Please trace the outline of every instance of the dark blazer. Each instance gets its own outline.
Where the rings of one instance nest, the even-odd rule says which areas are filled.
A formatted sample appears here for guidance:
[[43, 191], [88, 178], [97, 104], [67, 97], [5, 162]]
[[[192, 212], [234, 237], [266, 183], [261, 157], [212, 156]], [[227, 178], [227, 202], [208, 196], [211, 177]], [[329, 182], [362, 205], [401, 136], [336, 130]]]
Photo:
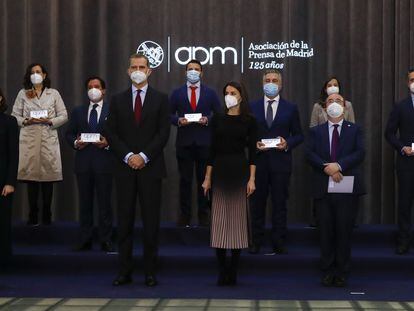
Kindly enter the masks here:
[[0, 181], [0, 192], [4, 185], [8, 185], [15, 186], [16, 184], [18, 166], [19, 156], [19, 139], [17, 122], [15, 117], [10, 116], [3, 113], [0, 113]]
[[414, 141], [414, 108], [411, 96], [395, 104], [389, 116], [385, 132], [385, 138], [397, 152], [396, 167], [397, 170], [414, 170], [414, 158], [406, 156], [401, 153], [401, 149], [405, 146], [411, 146]]
[[258, 168], [263, 167], [273, 172], [290, 173], [292, 166], [292, 160], [291, 151], [297, 146], [304, 141], [298, 110], [296, 105], [289, 102], [280, 97], [279, 103], [276, 114], [271, 127], [269, 129], [266, 122], [264, 107], [264, 97], [250, 104], [251, 111], [256, 117], [258, 125], [258, 140], [265, 138], [275, 138], [279, 136], [283, 137], [287, 141], [288, 147], [288, 151], [282, 151], [273, 149], [258, 153], [256, 164]]
[[[344, 120], [339, 139], [339, 147], [337, 161], [341, 167], [343, 176], [354, 176], [354, 186], [353, 193], [360, 195], [365, 193], [363, 178], [360, 168], [360, 165], [363, 161], [365, 154], [363, 133], [361, 128], [355, 124]], [[325, 123], [309, 129], [309, 137], [307, 142], [306, 155], [308, 161], [313, 168], [312, 191], [313, 198], [322, 198], [327, 192], [329, 176], [324, 173], [324, 163], [330, 163], [330, 148], [328, 122]]]
[[[220, 102], [214, 90], [202, 84], [200, 86], [200, 96], [197, 104], [196, 111], [192, 110], [188, 96], [188, 90], [187, 83], [172, 92], [170, 99], [171, 119], [171, 124], [178, 126], [178, 119], [188, 113], [202, 113], [202, 115], [207, 117], [210, 122], [213, 112], [216, 113], [221, 111], [221, 107]], [[211, 135], [210, 127], [197, 124], [192, 124], [182, 127], [178, 127], [176, 139], [176, 146], [188, 146], [194, 143], [201, 146], [206, 146], [210, 145]]]
[[[99, 148], [91, 144], [90, 144], [81, 150], [76, 149], [75, 161], [75, 165], [74, 169], [75, 173], [84, 173], [88, 172], [103, 173], [112, 173], [114, 162], [113, 154], [108, 150]], [[92, 132], [88, 123], [88, 115], [89, 103], [87, 104], [76, 107], [72, 112], [65, 137], [69, 145], [74, 149], [74, 142], [81, 133], [88, 133]], [[98, 127], [96, 133], [99, 133], [103, 135], [104, 125], [109, 113], [109, 104], [104, 101], [98, 123]]]
[[109, 115], [105, 127], [105, 133], [110, 145], [110, 149], [114, 152], [117, 159], [115, 168], [115, 175], [122, 175], [134, 172], [124, 161], [125, 156], [130, 152], [137, 153], [142, 152], [148, 157], [149, 162], [139, 173], [148, 178], [161, 178], [166, 176], [166, 171], [163, 150], [169, 138], [170, 126], [168, 96], [156, 90], [149, 86], [145, 98], [142, 110], [141, 121], [138, 126], [135, 122], [132, 99], [132, 90], [129, 88], [123, 92], [112, 96]]

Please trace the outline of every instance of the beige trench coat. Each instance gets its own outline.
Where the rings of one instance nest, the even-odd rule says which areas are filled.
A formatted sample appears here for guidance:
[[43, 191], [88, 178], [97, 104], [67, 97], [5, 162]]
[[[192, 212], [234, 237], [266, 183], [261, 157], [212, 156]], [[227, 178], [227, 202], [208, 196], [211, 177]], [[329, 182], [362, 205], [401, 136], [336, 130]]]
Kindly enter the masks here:
[[[64, 124], [68, 120], [66, 108], [63, 101], [58, 91], [51, 88], [45, 88], [40, 98], [35, 97], [31, 99], [26, 96], [26, 92], [23, 88], [18, 94], [13, 107], [12, 115], [16, 118], [21, 129], [20, 134], [19, 149], [20, 147], [19, 157], [18, 180], [27, 181], [59, 181], [63, 179], [60, 149], [57, 128]], [[48, 110], [48, 118], [52, 121], [52, 126], [36, 124], [32, 125], [24, 126], [23, 122], [26, 118], [30, 118], [30, 110]]]

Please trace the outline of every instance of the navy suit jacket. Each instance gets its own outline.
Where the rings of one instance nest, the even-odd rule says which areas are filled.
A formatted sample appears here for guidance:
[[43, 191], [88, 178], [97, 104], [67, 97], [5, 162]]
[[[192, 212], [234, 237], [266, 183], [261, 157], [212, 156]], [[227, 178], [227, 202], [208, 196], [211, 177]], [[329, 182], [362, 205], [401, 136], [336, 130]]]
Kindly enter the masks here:
[[251, 110], [257, 119], [258, 129], [258, 140], [265, 138], [274, 138], [281, 136], [287, 141], [288, 147], [288, 151], [283, 151], [275, 149], [266, 150], [258, 153], [256, 164], [258, 170], [270, 170], [271, 172], [282, 173], [290, 173], [292, 168], [292, 160], [291, 151], [297, 146], [304, 141], [298, 110], [296, 105], [289, 102], [280, 97], [276, 115], [270, 128], [267, 126], [264, 109], [264, 97], [250, 104]]
[[[353, 193], [360, 195], [365, 193], [363, 178], [360, 168], [360, 165], [363, 161], [365, 154], [363, 133], [361, 128], [355, 124], [344, 120], [339, 139], [339, 146], [337, 158], [337, 162], [341, 167], [343, 176], [354, 176], [354, 186]], [[307, 142], [306, 155], [308, 161], [313, 168], [312, 191], [313, 198], [322, 198], [327, 192], [329, 176], [324, 173], [325, 163], [330, 163], [330, 148], [328, 122], [322, 124], [309, 129], [309, 137]]]
[[196, 123], [181, 127], [177, 127], [176, 146], [188, 146], [194, 143], [194, 144], [202, 146], [210, 146], [211, 137], [210, 122], [213, 112], [216, 113], [221, 111], [221, 106], [217, 95], [214, 90], [202, 84], [200, 87], [200, 96], [197, 104], [196, 111], [192, 110], [188, 96], [188, 88], [186, 83], [185, 85], [173, 91], [170, 98], [171, 118], [171, 124], [178, 126], [178, 119], [188, 113], [202, 113], [203, 116], [207, 117], [209, 121], [207, 126]]
[[[414, 157], [410, 157], [402, 154], [401, 149], [405, 146], [411, 147], [411, 144], [414, 143], [414, 105], [411, 96], [395, 104], [389, 116], [385, 132], [385, 139], [394, 147], [397, 152], [396, 167], [397, 170], [414, 170]], [[397, 136], [397, 131], [400, 134]]]
[[[112, 173], [114, 157], [111, 152], [105, 149], [101, 149], [91, 144], [80, 150], [74, 148], [74, 142], [81, 133], [88, 133], [92, 132], [88, 123], [88, 113], [89, 103], [75, 108], [72, 112], [65, 137], [70, 146], [76, 150], [75, 159], [75, 164], [74, 169], [75, 173], [85, 173], [89, 172], [100, 173]], [[97, 132], [103, 135], [104, 125], [109, 113], [109, 104], [104, 101], [98, 123], [98, 128]]]

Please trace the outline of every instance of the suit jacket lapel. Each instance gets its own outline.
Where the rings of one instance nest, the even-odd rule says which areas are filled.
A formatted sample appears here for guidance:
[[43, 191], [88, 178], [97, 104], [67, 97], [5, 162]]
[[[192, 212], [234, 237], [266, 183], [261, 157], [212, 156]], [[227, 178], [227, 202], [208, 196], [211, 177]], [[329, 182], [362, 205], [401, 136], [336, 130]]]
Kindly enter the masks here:
[[350, 128], [350, 124], [348, 123], [344, 120], [342, 124], [342, 126], [340, 134], [339, 139], [338, 158], [341, 156], [343, 149], [344, 144], [345, 146], [347, 136], [348, 128], [349, 126]]
[[82, 106], [81, 111], [81, 118], [80, 123], [81, 121], [81, 127], [79, 128], [84, 128], [89, 130], [88, 113], [89, 107], [89, 103], [87, 106], [86, 104]]
[[98, 128], [101, 129], [104, 122], [105, 121], [109, 111], [109, 107], [108, 103], [104, 101], [102, 107], [100, 116], [98, 122]]
[[151, 102], [152, 102], [153, 91], [151, 87], [149, 86], [148, 85], [146, 96], [145, 94], [145, 98], [142, 109], [141, 122], [143, 122], [149, 113], [152, 108]]
[[329, 130], [329, 126], [327, 121], [323, 126], [322, 129], [322, 146], [324, 146], [324, 152], [326, 156], [326, 159], [330, 161], [330, 149]]

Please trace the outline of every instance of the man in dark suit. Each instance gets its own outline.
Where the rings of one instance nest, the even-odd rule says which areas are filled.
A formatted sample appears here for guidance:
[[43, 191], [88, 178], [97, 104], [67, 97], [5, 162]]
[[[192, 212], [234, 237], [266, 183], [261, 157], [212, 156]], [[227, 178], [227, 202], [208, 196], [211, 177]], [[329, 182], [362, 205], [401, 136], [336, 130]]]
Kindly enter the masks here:
[[[176, 139], [176, 154], [180, 177], [180, 215], [177, 224], [179, 226], [189, 226], [191, 222], [191, 211], [192, 185], [194, 166], [196, 171], [197, 183], [198, 221], [200, 226], [209, 226], [209, 212], [207, 200], [203, 193], [202, 185], [204, 178], [210, 142], [210, 133], [209, 122], [213, 113], [220, 111], [220, 102], [215, 91], [201, 83], [201, 79], [203, 75], [202, 66], [198, 60], [190, 60], [186, 66], [186, 84], [175, 90], [173, 92], [170, 98], [171, 116], [171, 123], [178, 127]], [[186, 116], [190, 117], [194, 114], [201, 114], [201, 118], [197, 120], [187, 119]]]
[[[312, 195], [319, 222], [321, 257], [321, 267], [324, 273], [321, 285], [341, 287], [346, 286], [349, 271], [351, 254], [351, 235], [357, 212], [358, 204], [358, 196], [364, 194], [362, 175], [359, 167], [363, 160], [365, 154], [362, 130], [359, 126], [343, 119], [345, 103], [344, 98], [338, 94], [331, 94], [326, 101], [326, 109], [329, 120], [325, 123], [311, 128], [307, 145], [306, 156], [313, 169], [312, 190]], [[353, 181], [340, 191], [335, 186], [343, 182], [344, 176], [353, 176]]]
[[[102, 134], [107, 117], [109, 113], [109, 104], [104, 101], [105, 89], [106, 91], [105, 82], [99, 77], [95, 76], [87, 79], [85, 86], [87, 90], [89, 99], [89, 103], [77, 107], [73, 110], [68, 128], [66, 132], [66, 139], [69, 145], [76, 150], [74, 169], [77, 179], [79, 198], [80, 230], [81, 228], [79, 244], [74, 249], [80, 251], [90, 250], [92, 247], [93, 233], [93, 225], [94, 219], [93, 214], [95, 190], [98, 204], [99, 220], [99, 237], [102, 251], [109, 252], [113, 251], [113, 247], [111, 239], [112, 235], [112, 215], [111, 198], [112, 184], [113, 156], [108, 147], [107, 139]], [[82, 133], [88, 133], [99, 134], [101, 140], [94, 142], [83, 142], [81, 138]]]
[[[260, 253], [260, 248], [263, 244], [267, 198], [270, 190], [272, 202], [272, 227], [271, 238], [274, 253], [282, 254], [287, 253], [285, 243], [287, 231], [287, 203], [289, 188], [289, 183], [292, 166], [292, 152], [294, 148], [304, 141], [297, 106], [283, 99], [279, 94], [282, 87], [282, 74], [276, 70], [266, 70], [263, 75], [263, 84], [264, 96], [251, 104], [251, 110], [257, 119], [258, 127], [258, 140], [257, 144], [258, 152], [256, 163], [256, 190], [251, 199], [252, 230], [253, 236], [249, 252], [255, 254]], [[261, 141], [264, 139], [276, 139], [280, 140], [276, 146], [270, 147]]]
[[398, 181], [398, 237], [396, 249], [396, 253], [402, 255], [408, 253], [412, 242], [411, 223], [411, 209], [414, 197], [414, 151], [413, 147], [414, 139], [414, 68], [408, 71], [407, 84], [411, 94], [405, 99], [394, 105], [389, 117], [385, 132], [386, 139], [397, 152], [396, 166], [396, 170]]
[[143, 236], [145, 283], [148, 287], [157, 285], [156, 272], [156, 266], [158, 258], [158, 233], [159, 235], [162, 178], [166, 176], [166, 171], [163, 150], [169, 138], [170, 126], [168, 96], [157, 91], [148, 85], [147, 78], [151, 73], [148, 58], [141, 54], [133, 54], [130, 58], [128, 73], [132, 81], [132, 86], [123, 92], [113, 96], [110, 106], [110, 112], [106, 128], [107, 136], [111, 149], [117, 157], [115, 173], [118, 207], [118, 240], [120, 265], [118, 277], [113, 282], [114, 286], [123, 285], [132, 282], [133, 258], [133, 239], [135, 216], [135, 206], [138, 193], [143, 225]]

